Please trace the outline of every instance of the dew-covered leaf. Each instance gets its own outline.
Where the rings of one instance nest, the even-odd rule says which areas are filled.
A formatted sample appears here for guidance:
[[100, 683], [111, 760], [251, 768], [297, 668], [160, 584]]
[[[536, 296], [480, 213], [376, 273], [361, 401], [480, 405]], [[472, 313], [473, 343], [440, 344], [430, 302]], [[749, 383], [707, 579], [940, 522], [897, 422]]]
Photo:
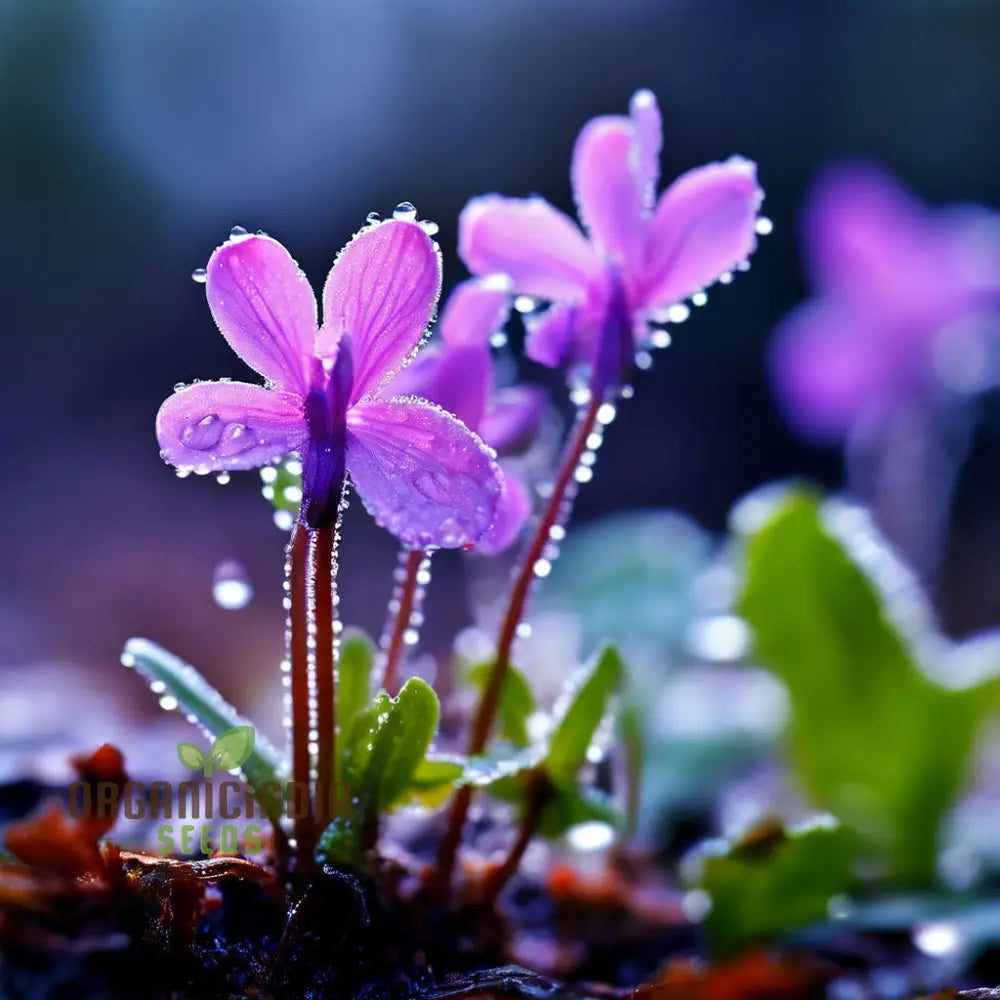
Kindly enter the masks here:
[[[178, 709], [193, 719], [211, 739], [237, 727], [253, 727], [191, 666], [147, 639], [135, 638], [127, 641], [122, 658], [123, 663], [134, 669], [163, 696], [168, 696], [176, 701]], [[239, 769], [247, 781], [258, 791], [265, 782], [277, 782], [283, 770], [281, 755], [266, 739], [259, 735], [254, 740], [251, 752]], [[263, 795], [259, 799], [271, 819], [275, 821], [273, 796]]]
[[586, 761], [588, 752], [603, 721], [611, 710], [613, 699], [622, 686], [626, 670], [616, 647], [609, 645], [601, 651], [591, 665], [584, 667], [570, 682], [557, 710], [557, 720], [548, 742], [545, 767], [552, 781], [557, 784], [573, 783], [577, 773]]
[[319, 838], [315, 850], [315, 858], [319, 864], [360, 864], [362, 853], [359, 826], [355, 818], [337, 817], [329, 823]]
[[786, 932], [827, 918], [830, 899], [850, 889], [856, 838], [852, 832], [827, 817], [794, 831], [787, 831], [779, 824], [765, 823], [734, 844], [713, 842], [687, 861], [685, 867], [693, 871], [692, 884], [707, 895], [708, 911], [702, 923], [713, 954], [722, 959], [736, 954], [750, 944], [770, 940]]
[[338, 670], [337, 702], [338, 724], [342, 733], [350, 732], [353, 722], [369, 702], [371, 677], [375, 656], [374, 642], [362, 631], [357, 629], [346, 629], [341, 640]]
[[[536, 709], [536, 701], [529, 682], [522, 671], [510, 665], [507, 669], [498, 711], [499, 733], [501, 738], [518, 747], [526, 747], [530, 742], [527, 725], [528, 719]], [[480, 687], [485, 686], [493, 668], [493, 662], [489, 661], [476, 665], [469, 673], [469, 678], [472, 683]]]
[[802, 493], [790, 495], [749, 539], [742, 611], [754, 630], [757, 658], [783, 681], [789, 692], [790, 716], [787, 735], [791, 757], [803, 786], [816, 802], [862, 833], [889, 875], [901, 882], [919, 884], [934, 880], [941, 821], [964, 783], [980, 722], [1000, 705], [1000, 680], [996, 677], [961, 691], [937, 685], [919, 668], [916, 641], [925, 656], [936, 646], [928, 641], [929, 625], [907, 626], [898, 605], [889, 606], [879, 574], [877, 543], [867, 536], [863, 553], [855, 553], [827, 529], [817, 501]]

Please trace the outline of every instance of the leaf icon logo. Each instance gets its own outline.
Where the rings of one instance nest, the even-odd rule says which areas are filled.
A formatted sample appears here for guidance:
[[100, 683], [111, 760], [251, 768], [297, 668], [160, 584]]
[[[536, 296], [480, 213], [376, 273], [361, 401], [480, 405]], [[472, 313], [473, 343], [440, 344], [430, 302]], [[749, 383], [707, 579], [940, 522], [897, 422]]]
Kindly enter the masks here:
[[232, 771], [237, 769], [247, 761], [253, 752], [255, 741], [255, 732], [252, 726], [240, 725], [229, 729], [223, 732], [214, 740], [207, 756], [194, 744], [183, 742], [177, 746], [178, 758], [184, 767], [196, 771], [202, 771], [206, 778], [213, 775], [214, 770]]

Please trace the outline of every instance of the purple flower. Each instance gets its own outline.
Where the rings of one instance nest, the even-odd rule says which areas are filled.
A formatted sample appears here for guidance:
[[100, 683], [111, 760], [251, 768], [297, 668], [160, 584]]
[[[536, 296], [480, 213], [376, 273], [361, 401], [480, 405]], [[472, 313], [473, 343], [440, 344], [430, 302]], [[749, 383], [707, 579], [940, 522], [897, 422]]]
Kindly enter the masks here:
[[[537, 430], [544, 408], [544, 393], [531, 385], [495, 389], [490, 348], [491, 337], [503, 327], [510, 313], [510, 281], [494, 277], [464, 281], [453, 290], [443, 310], [438, 327], [441, 343], [423, 348], [416, 360], [390, 383], [388, 391], [430, 399], [452, 413], [502, 456], [528, 443]], [[499, 502], [496, 522], [478, 544], [478, 550], [490, 554], [504, 550], [516, 539], [532, 508], [528, 493], [512, 462], [500, 462], [504, 475], [504, 489]]]
[[323, 288], [323, 326], [318, 325], [316, 299], [304, 275], [280, 242], [264, 236], [235, 236], [214, 252], [207, 268], [207, 299], [223, 336], [243, 360], [268, 380], [268, 387], [228, 381], [197, 383], [175, 393], [161, 407], [156, 422], [162, 457], [177, 468], [201, 472], [259, 467], [297, 450], [303, 458], [303, 499], [300, 516], [309, 527], [322, 527], [333, 522], [346, 472], [370, 513], [405, 544], [414, 547], [458, 547], [474, 543], [492, 526], [503, 485], [492, 451], [455, 417], [423, 399], [381, 395], [385, 385], [410, 359], [423, 338], [440, 291], [441, 269], [437, 247], [416, 222], [390, 220], [363, 229], [339, 254]]
[[772, 373], [777, 394], [791, 422], [808, 437], [841, 440], [862, 421], [876, 423], [910, 402], [929, 401], [949, 386], [968, 390], [984, 387], [997, 373], [990, 370], [988, 351], [988, 309], [1000, 302], [1000, 231], [995, 217], [983, 209], [965, 206], [931, 210], [875, 166], [841, 166], [820, 179], [807, 206], [804, 229], [805, 250], [817, 295], [784, 319], [772, 345]]
[[580, 215], [590, 239], [565, 215], [541, 198], [514, 199], [491, 195], [471, 200], [460, 217], [459, 253], [475, 274], [507, 273], [519, 294], [550, 301], [554, 306], [531, 324], [526, 353], [535, 360], [552, 367], [566, 364], [597, 393], [622, 386], [631, 372], [636, 346], [647, 344], [649, 320], [700, 291], [743, 262], [755, 247], [755, 221], [762, 198], [753, 163], [739, 158], [698, 168], [681, 176], [656, 200], [659, 155], [662, 142], [660, 114], [653, 93], [642, 89], [631, 98], [630, 117], [609, 116], [593, 119], [582, 129], [573, 154], [571, 178]]

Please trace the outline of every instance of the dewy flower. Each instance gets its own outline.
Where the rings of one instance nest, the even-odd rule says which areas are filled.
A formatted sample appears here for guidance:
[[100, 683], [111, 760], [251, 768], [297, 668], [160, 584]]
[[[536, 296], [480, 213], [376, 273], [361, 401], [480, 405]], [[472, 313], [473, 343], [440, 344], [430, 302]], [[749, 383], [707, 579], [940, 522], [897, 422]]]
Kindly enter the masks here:
[[965, 206], [931, 210], [875, 166], [852, 165], [835, 168], [819, 181], [806, 210], [803, 241], [817, 296], [793, 312], [779, 328], [772, 346], [772, 373], [777, 394], [792, 424], [811, 438], [842, 441], [858, 423], [882, 420], [906, 404], [930, 401], [948, 388], [975, 391], [996, 381], [996, 332], [996, 308], [1000, 303], [1000, 222], [985, 209]]
[[207, 294], [211, 311], [224, 337], [246, 363], [269, 381], [268, 387], [234, 382], [201, 382], [175, 392], [160, 408], [156, 425], [163, 458], [177, 468], [202, 472], [259, 467], [297, 450], [303, 461], [302, 521], [309, 527], [327, 527], [335, 518], [346, 471], [369, 512], [406, 545], [423, 548], [464, 546], [475, 543], [493, 524], [503, 482], [491, 450], [455, 417], [424, 399], [380, 395], [385, 385], [409, 361], [424, 336], [440, 291], [441, 268], [437, 247], [416, 222], [389, 220], [363, 229], [339, 254], [323, 289], [323, 326], [318, 325], [316, 300], [308, 282], [283, 245], [266, 236], [236, 235], [213, 253], [207, 268]]
[[[544, 394], [539, 388], [530, 386], [495, 387], [490, 345], [491, 339], [506, 323], [510, 307], [510, 289], [508, 280], [492, 278], [466, 280], [454, 289], [445, 305], [437, 328], [441, 343], [423, 348], [414, 362], [388, 385], [386, 392], [425, 397], [451, 412], [501, 455], [524, 446], [536, 432], [544, 409]], [[477, 550], [489, 554], [500, 552], [514, 542], [532, 509], [528, 493], [512, 462], [500, 460], [505, 482], [494, 525], [480, 541]]]
[[659, 155], [662, 141], [660, 114], [653, 94], [644, 90], [633, 95], [629, 115], [593, 118], [581, 131], [573, 155], [571, 178], [581, 220], [590, 236], [588, 240], [572, 220], [541, 198], [514, 199], [493, 195], [473, 199], [460, 218], [460, 255], [474, 274], [508, 274], [518, 294], [552, 302], [552, 307], [531, 324], [526, 349], [531, 358], [554, 368], [565, 364], [595, 392], [605, 393], [623, 386], [632, 369], [636, 347], [649, 343], [649, 322], [738, 267], [755, 248], [755, 225], [762, 194], [756, 182], [756, 165], [740, 157], [701, 167], [682, 175], [656, 200]]

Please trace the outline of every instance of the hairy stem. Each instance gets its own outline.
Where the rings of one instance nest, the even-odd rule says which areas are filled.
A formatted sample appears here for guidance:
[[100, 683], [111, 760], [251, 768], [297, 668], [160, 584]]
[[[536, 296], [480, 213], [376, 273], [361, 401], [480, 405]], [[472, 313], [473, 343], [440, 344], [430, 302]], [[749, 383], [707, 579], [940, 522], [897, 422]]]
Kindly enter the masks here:
[[[309, 596], [308, 587], [310, 538], [308, 528], [296, 523], [289, 547], [289, 564], [290, 604], [289, 655], [291, 670], [291, 703], [292, 779], [298, 788], [310, 789], [311, 778], [309, 683]], [[296, 843], [297, 872], [308, 870], [312, 859], [313, 839], [313, 819], [311, 805], [302, 816], [297, 816], [293, 823]]]
[[406, 646], [405, 637], [411, 622], [411, 617], [416, 607], [419, 588], [418, 578], [421, 567], [426, 557], [422, 550], [416, 549], [408, 552], [403, 567], [405, 574], [395, 600], [399, 603], [392, 620], [391, 632], [388, 642], [382, 684], [391, 697], [396, 697], [399, 689], [399, 676]]
[[[510, 659], [518, 624], [522, 621], [536, 572], [536, 565], [543, 555], [550, 540], [552, 528], [565, 518], [568, 494], [581, 459], [588, 448], [588, 439], [595, 429], [602, 402], [599, 393], [592, 393], [586, 409], [582, 410], [565, 450], [550, 497], [514, 581], [509, 602], [499, 630], [496, 655], [474, 717], [468, 748], [469, 756], [481, 754], [487, 745], [495, 720], [510, 664]], [[443, 892], [450, 883], [463, 828], [473, 794], [471, 786], [463, 786], [454, 795], [446, 829], [438, 854], [438, 877]]]
[[317, 767], [315, 797], [315, 807], [317, 834], [322, 832], [330, 821], [330, 804], [333, 791], [334, 763], [336, 751], [335, 663], [336, 639], [334, 628], [334, 579], [336, 552], [335, 527], [329, 526], [313, 531], [312, 547], [315, 609], [314, 618], [316, 632], [315, 637]]

